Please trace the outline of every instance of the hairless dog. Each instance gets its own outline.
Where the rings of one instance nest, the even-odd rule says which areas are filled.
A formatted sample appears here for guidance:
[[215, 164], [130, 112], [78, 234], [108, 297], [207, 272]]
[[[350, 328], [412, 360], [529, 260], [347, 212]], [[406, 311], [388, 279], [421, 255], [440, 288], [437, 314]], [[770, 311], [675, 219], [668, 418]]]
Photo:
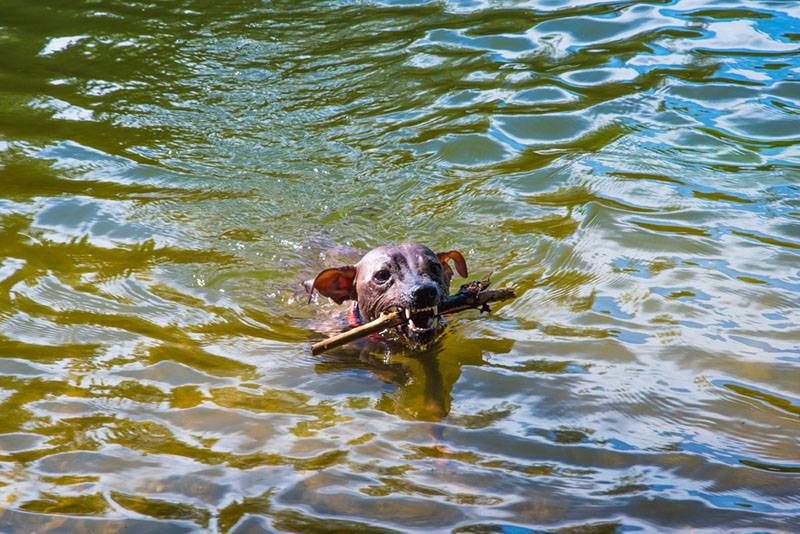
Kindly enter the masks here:
[[353, 300], [349, 316], [351, 324], [368, 322], [387, 312], [400, 311], [406, 315], [408, 322], [395, 328], [402, 340], [415, 347], [424, 346], [432, 342], [443, 329], [444, 325], [437, 307], [448, 297], [451, 278], [454, 274], [449, 262], [452, 261], [458, 274], [464, 277], [468, 276], [467, 266], [462, 254], [456, 250], [436, 253], [424, 245], [408, 243], [378, 247], [367, 253], [356, 264], [326, 269], [304, 284], [310, 295], [315, 290], [339, 304], [347, 300]]

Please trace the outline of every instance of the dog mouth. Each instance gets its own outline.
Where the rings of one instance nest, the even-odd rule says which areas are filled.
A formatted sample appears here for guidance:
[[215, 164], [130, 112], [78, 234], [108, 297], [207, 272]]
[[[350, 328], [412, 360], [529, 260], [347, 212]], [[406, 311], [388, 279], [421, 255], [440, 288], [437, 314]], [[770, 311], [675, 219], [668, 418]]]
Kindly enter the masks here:
[[437, 305], [428, 307], [422, 308], [406, 308], [398, 309], [401, 316], [407, 321], [395, 327], [399, 334], [410, 341], [417, 346], [425, 345], [432, 342], [441, 329], [441, 319]]

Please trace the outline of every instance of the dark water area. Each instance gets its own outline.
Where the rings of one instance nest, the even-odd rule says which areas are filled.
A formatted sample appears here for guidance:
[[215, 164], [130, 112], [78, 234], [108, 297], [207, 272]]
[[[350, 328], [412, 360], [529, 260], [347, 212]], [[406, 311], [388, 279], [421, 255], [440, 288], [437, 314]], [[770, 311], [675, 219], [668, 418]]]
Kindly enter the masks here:
[[[800, 1], [612, 1], [569, 0], [505, 1], [97, 1], [75, 2], [0, 0], [0, 532], [547, 532], [800, 531]], [[324, 298], [307, 305], [299, 282], [377, 245], [415, 240], [438, 250], [460, 249], [476, 278], [492, 272], [495, 286], [515, 286], [520, 296], [486, 316], [468, 312], [452, 321], [441, 341], [427, 353], [362, 353], [348, 347], [314, 358], [308, 349], [318, 321], [339, 309]]]

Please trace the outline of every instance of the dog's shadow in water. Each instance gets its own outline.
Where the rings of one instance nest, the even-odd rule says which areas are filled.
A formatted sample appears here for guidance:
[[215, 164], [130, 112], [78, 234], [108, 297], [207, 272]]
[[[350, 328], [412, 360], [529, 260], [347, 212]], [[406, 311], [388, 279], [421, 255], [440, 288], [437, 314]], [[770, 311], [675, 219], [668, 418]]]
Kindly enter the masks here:
[[466, 339], [454, 332], [450, 332], [429, 349], [420, 352], [398, 349], [382, 343], [365, 345], [335, 351], [316, 364], [315, 369], [318, 373], [342, 373], [357, 370], [366, 371], [391, 388], [384, 388], [384, 392], [374, 408], [406, 419], [425, 421], [440, 421], [446, 418], [450, 412], [452, 399], [452, 389], [460, 377], [462, 365], [479, 366], [485, 364], [484, 355], [488, 352], [495, 354], [509, 352], [513, 344], [512, 340], [482, 339]]

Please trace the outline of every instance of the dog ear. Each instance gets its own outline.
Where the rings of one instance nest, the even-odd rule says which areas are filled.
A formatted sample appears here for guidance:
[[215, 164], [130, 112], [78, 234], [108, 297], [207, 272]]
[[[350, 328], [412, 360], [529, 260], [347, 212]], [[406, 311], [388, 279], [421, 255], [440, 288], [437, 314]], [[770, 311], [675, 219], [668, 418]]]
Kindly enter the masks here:
[[344, 301], [349, 299], [356, 300], [356, 295], [355, 282], [356, 268], [351, 265], [322, 270], [313, 280], [308, 280], [303, 284], [306, 290], [309, 294], [309, 304], [311, 300], [314, 288], [321, 294], [332, 299], [335, 303], [340, 304]]
[[456, 250], [450, 250], [452, 251], [436, 253], [441, 265], [449, 280], [453, 275], [453, 271], [449, 264], [450, 260], [454, 261], [457, 272], [462, 277], [466, 278], [468, 275], [468, 271], [466, 262], [462, 254]]

